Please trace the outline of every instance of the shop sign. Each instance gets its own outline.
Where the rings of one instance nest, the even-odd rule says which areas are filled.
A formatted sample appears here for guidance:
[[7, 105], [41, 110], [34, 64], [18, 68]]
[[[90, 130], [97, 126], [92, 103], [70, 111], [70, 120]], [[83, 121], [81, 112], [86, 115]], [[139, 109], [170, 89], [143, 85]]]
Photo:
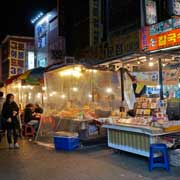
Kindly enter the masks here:
[[9, 75], [10, 77], [15, 75], [23, 73], [25, 64], [25, 43], [24, 43], [17, 41], [10, 41], [10, 52], [9, 56], [10, 62], [10, 66]]
[[173, 18], [169, 19], [165, 21], [160, 22], [156, 24], [154, 24], [150, 26], [149, 27], [149, 34], [150, 36], [162, 33], [178, 28], [180, 28], [180, 18]]
[[179, 28], [180, 28], [180, 18], [174, 18], [172, 19], [173, 27], [174, 29]]
[[170, 7], [171, 15], [180, 15], [180, 0], [170, 0]]
[[[141, 49], [145, 51], [151, 51], [161, 49], [178, 45], [180, 45], [180, 29], [174, 29], [170, 31], [155, 35], [151, 36], [149, 34], [149, 29], [150, 28], [146, 27], [146, 31], [144, 32], [143, 30], [141, 33]], [[143, 34], [145, 33], [146, 35]], [[146, 42], [148, 43], [143, 43]]]
[[149, 25], [153, 24], [157, 22], [157, 16], [156, 5], [156, 1], [152, 0], [145, 0], [145, 8], [146, 20], [146, 24]]
[[158, 34], [169, 31], [173, 29], [173, 22], [172, 24], [173, 20], [174, 19], [168, 19], [168, 20], [155, 24], [150, 26], [149, 31], [149, 35], [151, 36], [157, 34]]

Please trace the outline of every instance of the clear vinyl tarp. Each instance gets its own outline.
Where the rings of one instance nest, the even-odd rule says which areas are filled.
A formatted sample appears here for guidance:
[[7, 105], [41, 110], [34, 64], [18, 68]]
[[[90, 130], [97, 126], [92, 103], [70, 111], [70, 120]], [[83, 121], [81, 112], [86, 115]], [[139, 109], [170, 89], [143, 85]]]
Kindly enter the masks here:
[[[92, 119], [100, 117], [106, 117], [118, 114], [120, 106], [121, 100], [120, 72], [115, 72], [102, 70], [85, 68], [84, 66], [80, 65], [70, 65], [46, 72], [45, 75], [46, 99], [44, 100], [45, 108], [44, 107], [45, 116], [41, 118], [41, 123], [36, 138], [37, 141], [46, 142], [52, 142], [54, 132], [66, 130], [65, 126], [74, 126], [72, 127], [69, 128], [75, 129], [74, 124], [71, 120], [76, 119]], [[67, 118], [67, 124], [65, 121]], [[76, 126], [79, 123], [75, 123]]]
[[84, 67], [80, 65], [78, 66], [69, 66], [61, 68], [51, 71], [45, 73], [46, 94], [46, 98], [45, 109], [48, 115], [56, 114], [57, 115], [75, 117], [79, 115], [80, 111], [88, 111], [88, 110], [92, 112], [96, 110], [109, 111], [112, 113], [119, 111], [120, 103], [121, 99], [120, 74], [119, 72], [115, 72], [102, 70], [90, 69]]
[[23, 85], [21, 80], [17, 80], [15, 81], [14, 81], [10, 84], [6, 85], [5, 90], [6, 88], [6, 94], [10, 93], [14, 94], [16, 103], [20, 105], [23, 109], [24, 108], [26, 104], [31, 103], [37, 103], [41, 105], [42, 107], [43, 103], [44, 95], [43, 91], [43, 87], [39, 85]]

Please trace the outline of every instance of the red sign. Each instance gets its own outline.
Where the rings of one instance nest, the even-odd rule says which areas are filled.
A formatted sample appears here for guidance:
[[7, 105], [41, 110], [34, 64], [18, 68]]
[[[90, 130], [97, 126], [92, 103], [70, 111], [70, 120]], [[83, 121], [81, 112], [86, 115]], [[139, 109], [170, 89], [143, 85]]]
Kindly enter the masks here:
[[149, 27], [145, 27], [147, 28], [143, 28], [141, 32], [141, 49], [145, 51], [150, 51], [157, 50], [169, 47], [171, 47], [175, 46], [180, 45], [180, 29], [176, 29], [166, 32], [163, 33], [150, 36], [149, 33]]

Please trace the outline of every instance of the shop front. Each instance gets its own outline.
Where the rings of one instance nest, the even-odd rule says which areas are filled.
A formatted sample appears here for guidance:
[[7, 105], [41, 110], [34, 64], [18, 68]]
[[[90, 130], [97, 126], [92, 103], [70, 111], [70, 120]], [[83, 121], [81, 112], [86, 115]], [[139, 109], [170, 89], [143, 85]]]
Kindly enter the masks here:
[[[108, 146], [114, 148], [130, 152], [148, 157], [150, 144], [155, 143], [165, 143], [172, 148], [179, 147], [180, 141], [180, 101], [179, 94], [180, 90], [179, 85], [179, 38], [179, 26], [178, 28], [179, 19], [172, 19], [169, 20], [171, 27], [167, 28], [164, 24], [167, 24], [167, 22], [147, 27], [143, 28], [141, 32], [141, 43], [139, 52], [136, 57], [134, 55], [130, 56], [126, 56], [108, 61], [98, 65], [99, 67], [106, 66], [114, 66], [115, 68], [120, 67], [122, 81], [121, 86], [122, 90], [121, 94], [123, 106], [119, 115], [119, 119], [103, 126], [108, 129]], [[162, 24], [165, 26], [164, 30], [161, 28], [161, 32], [158, 33], [159, 27], [156, 33], [154, 27], [162, 26]]]

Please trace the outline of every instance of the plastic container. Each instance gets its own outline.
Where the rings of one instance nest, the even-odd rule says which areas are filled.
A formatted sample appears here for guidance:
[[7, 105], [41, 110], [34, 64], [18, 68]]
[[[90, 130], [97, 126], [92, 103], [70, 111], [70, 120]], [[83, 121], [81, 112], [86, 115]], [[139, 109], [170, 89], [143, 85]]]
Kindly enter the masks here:
[[54, 142], [55, 148], [56, 150], [60, 150], [71, 151], [78, 148], [80, 144], [79, 138], [73, 137], [67, 137], [59, 136], [55, 136], [54, 138]]

